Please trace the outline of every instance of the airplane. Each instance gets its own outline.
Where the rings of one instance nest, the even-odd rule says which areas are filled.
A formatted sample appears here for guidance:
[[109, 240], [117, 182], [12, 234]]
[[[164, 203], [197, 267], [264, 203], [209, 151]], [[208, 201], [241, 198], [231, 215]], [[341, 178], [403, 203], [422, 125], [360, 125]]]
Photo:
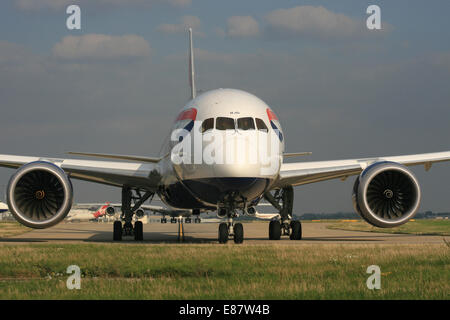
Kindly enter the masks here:
[[7, 205], [4, 203], [0, 201], [0, 213], [3, 213], [8, 211], [9, 210]]
[[62, 221], [71, 209], [73, 194], [71, 179], [78, 179], [121, 188], [121, 218], [113, 223], [113, 241], [120, 241], [125, 236], [133, 236], [136, 241], [143, 240], [143, 222], [133, 220], [134, 213], [149, 199], [150, 204], [155, 194], [167, 205], [182, 210], [190, 210], [195, 217], [202, 211], [214, 211], [222, 221], [218, 228], [218, 243], [225, 243], [232, 239], [238, 244], [244, 242], [244, 231], [242, 223], [233, 221], [240, 214], [255, 215], [258, 203], [264, 199], [276, 209], [279, 215], [268, 223], [269, 240], [279, 240], [283, 235], [292, 240], [302, 240], [302, 227], [300, 221], [293, 219], [294, 187], [334, 179], [345, 179], [355, 176], [352, 199], [356, 212], [371, 225], [386, 228], [402, 225], [415, 216], [421, 201], [421, 191], [417, 178], [410, 170], [410, 166], [423, 165], [428, 172], [433, 164], [450, 160], [450, 151], [398, 156], [386, 156], [344, 160], [297, 162], [284, 162], [289, 158], [305, 156], [308, 152], [284, 153], [285, 135], [274, 111], [263, 101], [251, 93], [236, 89], [216, 89], [197, 94], [195, 80], [192, 29], [189, 29], [189, 69], [190, 99], [180, 111], [158, 157], [78, 152], [68, 152], [72, 155], [98, 158], [102, 160], [37, 157], [12, 155], [0, 155], [0, 166], [16, 169], [7, 186], [7, 201], [10, 211], [20, 223], [33, 228], [48, 228]]
[[[98, 219], [98, 218], [106, 215], [107, 214], [107, 210], [110, 205], [109, 201], [107, 203], [100, 206], [100, 208], [92, 210], [88, 210], [91, 208], [98, 207], [98, 205], [94, 204], [78, 204], [76, 209], [72, 209], [68, 214], [65, 220], [69, 222], [76, 221], [90, 221]], [[84, 209], [86, 208], [83, 208], [88, 206], [90, 208]]]
[[[144, 205], [140, 207], [145, 210], [149, 210], [155, 214], [157, 213], [162, 215], [161, 222], [162, 223], [167, 223], [167, 220], [166, 216], [167, 216], [171, 217], [170, 221], [171, 223], [175, 223], [181, 218], [185, 218], [185, 222], [187, 223], [191, 223], [191, 216], [193, 215], [193, 211], [191, 209], [185, 210], [187, 209], [180, 209], [171, 207], [167, 208], [166, 208], [162, 206], [146, 206]], [[194, 220], [194, 223], [199, 223], [201, 222], [200, 215], [199, 213]]]
[[[169, 207], [169, 208], [161, 206], [150, 205], [146, 205], [142, 204], [138, 209], [134, 211], [134, 215], [136, 219], [140, 219], [144, 217], [147, 211], [153, 212], [155, 214], [157, 213], [162, 215], [161, 223], [167, 223], [167, 219], [164, 217], [167, 215], [171, 217], [171, 222], [176, 223], [178, 218], [183, 217], [190, 223], [190, 219], [192, 215], [192, 210], [180, 209]], [[116, 207], [117, 208], [121, 209], [123, 204], [117, 203], [112, 203], [108, 202], [100, 208], [97, 212], [95, 217], [103, 216], [107, 215], [111, 217], [116, 215], [117, 211]], [[84, 207], [92, 207], [100, 206], [103, 204], [95, 203], [84, 203], [82, 204], [78, 204]], [[199, 223], [200, 219], [197, 217], [195, 223]], [[153, 199], [154, 202], [157, 199]]]

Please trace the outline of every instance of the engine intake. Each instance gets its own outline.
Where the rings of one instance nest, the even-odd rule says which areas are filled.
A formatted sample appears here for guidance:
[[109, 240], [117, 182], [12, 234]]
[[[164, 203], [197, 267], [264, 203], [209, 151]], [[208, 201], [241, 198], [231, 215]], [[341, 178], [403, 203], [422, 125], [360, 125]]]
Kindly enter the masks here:
[[391, 162], [380, 162], [367, 167], [356, 180], [354, 185], [352, 198], [354, 207], [358, 214], [369, 223], [377, 227], [386, 228], [398, 226], [404, 224], [414, 216], [419, 208], [421, 197], [421, 193], [419, 184], [413, 173], [404, 166], [400, 164]]
[[250, 216], [252, 216], [252, 217], [256, 215], [256, 211], [255, 207], [248, 207], [245, 213]]
[[137, 209], [135, 212], [135, 214], [137, 218], [141, 218], [144, 217], [145, 213], [143, 209], [139, 208], [141, 209]]
[[228, 216], [228, 214], [229, 210], [225, 208], [224, 209], [223, 207], [218, 209], [217, 214], [218, 218], [224, 218]]
[[36, 228], [45, 228], [50, 227], [58, 223], [66, 217], [72, 207], [73, 193], [72, 185], [69, 179], [63, 170], [52, 163], [39, 161], [27, 164], [18, 169], [15, 174], [11, 177], [7, 187], [7, 201], [10, 211], [19, 222], [29, 227]]
[[110, 206], [106, 208], [106, 211], [107, 215], [111, 216], [115, 215], [115, 208], [112, 206]]

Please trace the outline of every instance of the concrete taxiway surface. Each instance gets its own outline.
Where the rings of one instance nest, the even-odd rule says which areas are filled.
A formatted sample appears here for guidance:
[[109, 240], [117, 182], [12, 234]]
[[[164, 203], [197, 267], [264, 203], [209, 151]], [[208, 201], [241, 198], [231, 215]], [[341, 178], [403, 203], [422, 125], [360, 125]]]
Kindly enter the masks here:
[[[303, 241], [291, 241], [285, 236], [279, 241], [268, 241], [268, 222], [256, 222], [254, 223], [244, 223], [245, 244], [263, 244], [284, 243], [294, 245], [304, 243], [377, 243], [381, 244], [394, 243], [400, 244], [429, 243], [442, 243], [443, 236], [424, 236], [400, 234], [390, 234], [354, 231], [334, 230], [326, 228], [329, 223], [302, 223], [303, 231]], [[105, 223], [88, 222], [84, 223], [62, 223], [47, 229], [38, 229], [13, 237], [0, 239], [0, 243], [28, 243], [32, 242], [43, 243], [74, 242], [112, 242], [112, 223]], [[165, 224], [157, 223], [144, 224], [144, 243], [178, 243], [178, 225], [169, 223]], [[217, 243], [218, 223], [204, 223], [192, 224], [184, 224], [185, 243]], [[132, 237], [124, 237], [123, 242], [135, 243]]]

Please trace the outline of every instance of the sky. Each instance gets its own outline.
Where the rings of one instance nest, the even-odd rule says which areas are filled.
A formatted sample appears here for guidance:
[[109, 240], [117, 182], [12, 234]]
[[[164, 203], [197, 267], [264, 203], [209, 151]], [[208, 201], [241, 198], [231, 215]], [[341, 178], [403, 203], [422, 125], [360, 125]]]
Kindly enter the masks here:
[[[0, 3], [0, 154], [67, 157], [66, 152], [77, 151], [156, 156], [175, 116], [189, 98], [186, 26], [194, 29], [197, 88], [202, 91], [221, 87], [242, 89], [253, 93], [269, 104], [279, 117], [286, 137], [286, 152], [311, 151], [312, 155], [297, 161], [327, 160], [433, 152], [450, 150], [450, 18], [450, 1], [326, 1], [250, 0], [244, 1], [182, 0], [7, 0]], [[329, 181], [295, 188], [295, 213], [352, 211], [351, 196], [354, 177], [344, 181]], [[421, 184], [423, 194], [421, 211], [450, 211], [450, 164], [435, 164], [428, 173], [421, 166], [413, 169]], [[120, 189], [73, 180], [75, 202], [116, 201], [120, 199]], [[66, 7], [75, 3], [81, 7], [81, 30], [68, 30]], [[381, 10], [381, 30], [368, 30], [366, 25], [368, 5], [378, 5]], [[0, 168], [0, 199], [4, 200], [5, 189], [13, 170]]]

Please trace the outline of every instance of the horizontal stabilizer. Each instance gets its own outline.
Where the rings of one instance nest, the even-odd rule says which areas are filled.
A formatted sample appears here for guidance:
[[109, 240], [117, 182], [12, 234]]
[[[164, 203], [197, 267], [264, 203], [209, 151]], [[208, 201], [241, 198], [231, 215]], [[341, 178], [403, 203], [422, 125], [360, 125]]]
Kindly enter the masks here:
[[72, 152], [68, 152], [67, 154], [82, 156], [95, 157], [99, 158], [124, 160], [135, 161], [143, 162], [156, 163], [158, 162], [162, 159], [160, 158], [147, 157], [139, 156], [121, 155], [109, 154], [91, 153], [73, 152]]

